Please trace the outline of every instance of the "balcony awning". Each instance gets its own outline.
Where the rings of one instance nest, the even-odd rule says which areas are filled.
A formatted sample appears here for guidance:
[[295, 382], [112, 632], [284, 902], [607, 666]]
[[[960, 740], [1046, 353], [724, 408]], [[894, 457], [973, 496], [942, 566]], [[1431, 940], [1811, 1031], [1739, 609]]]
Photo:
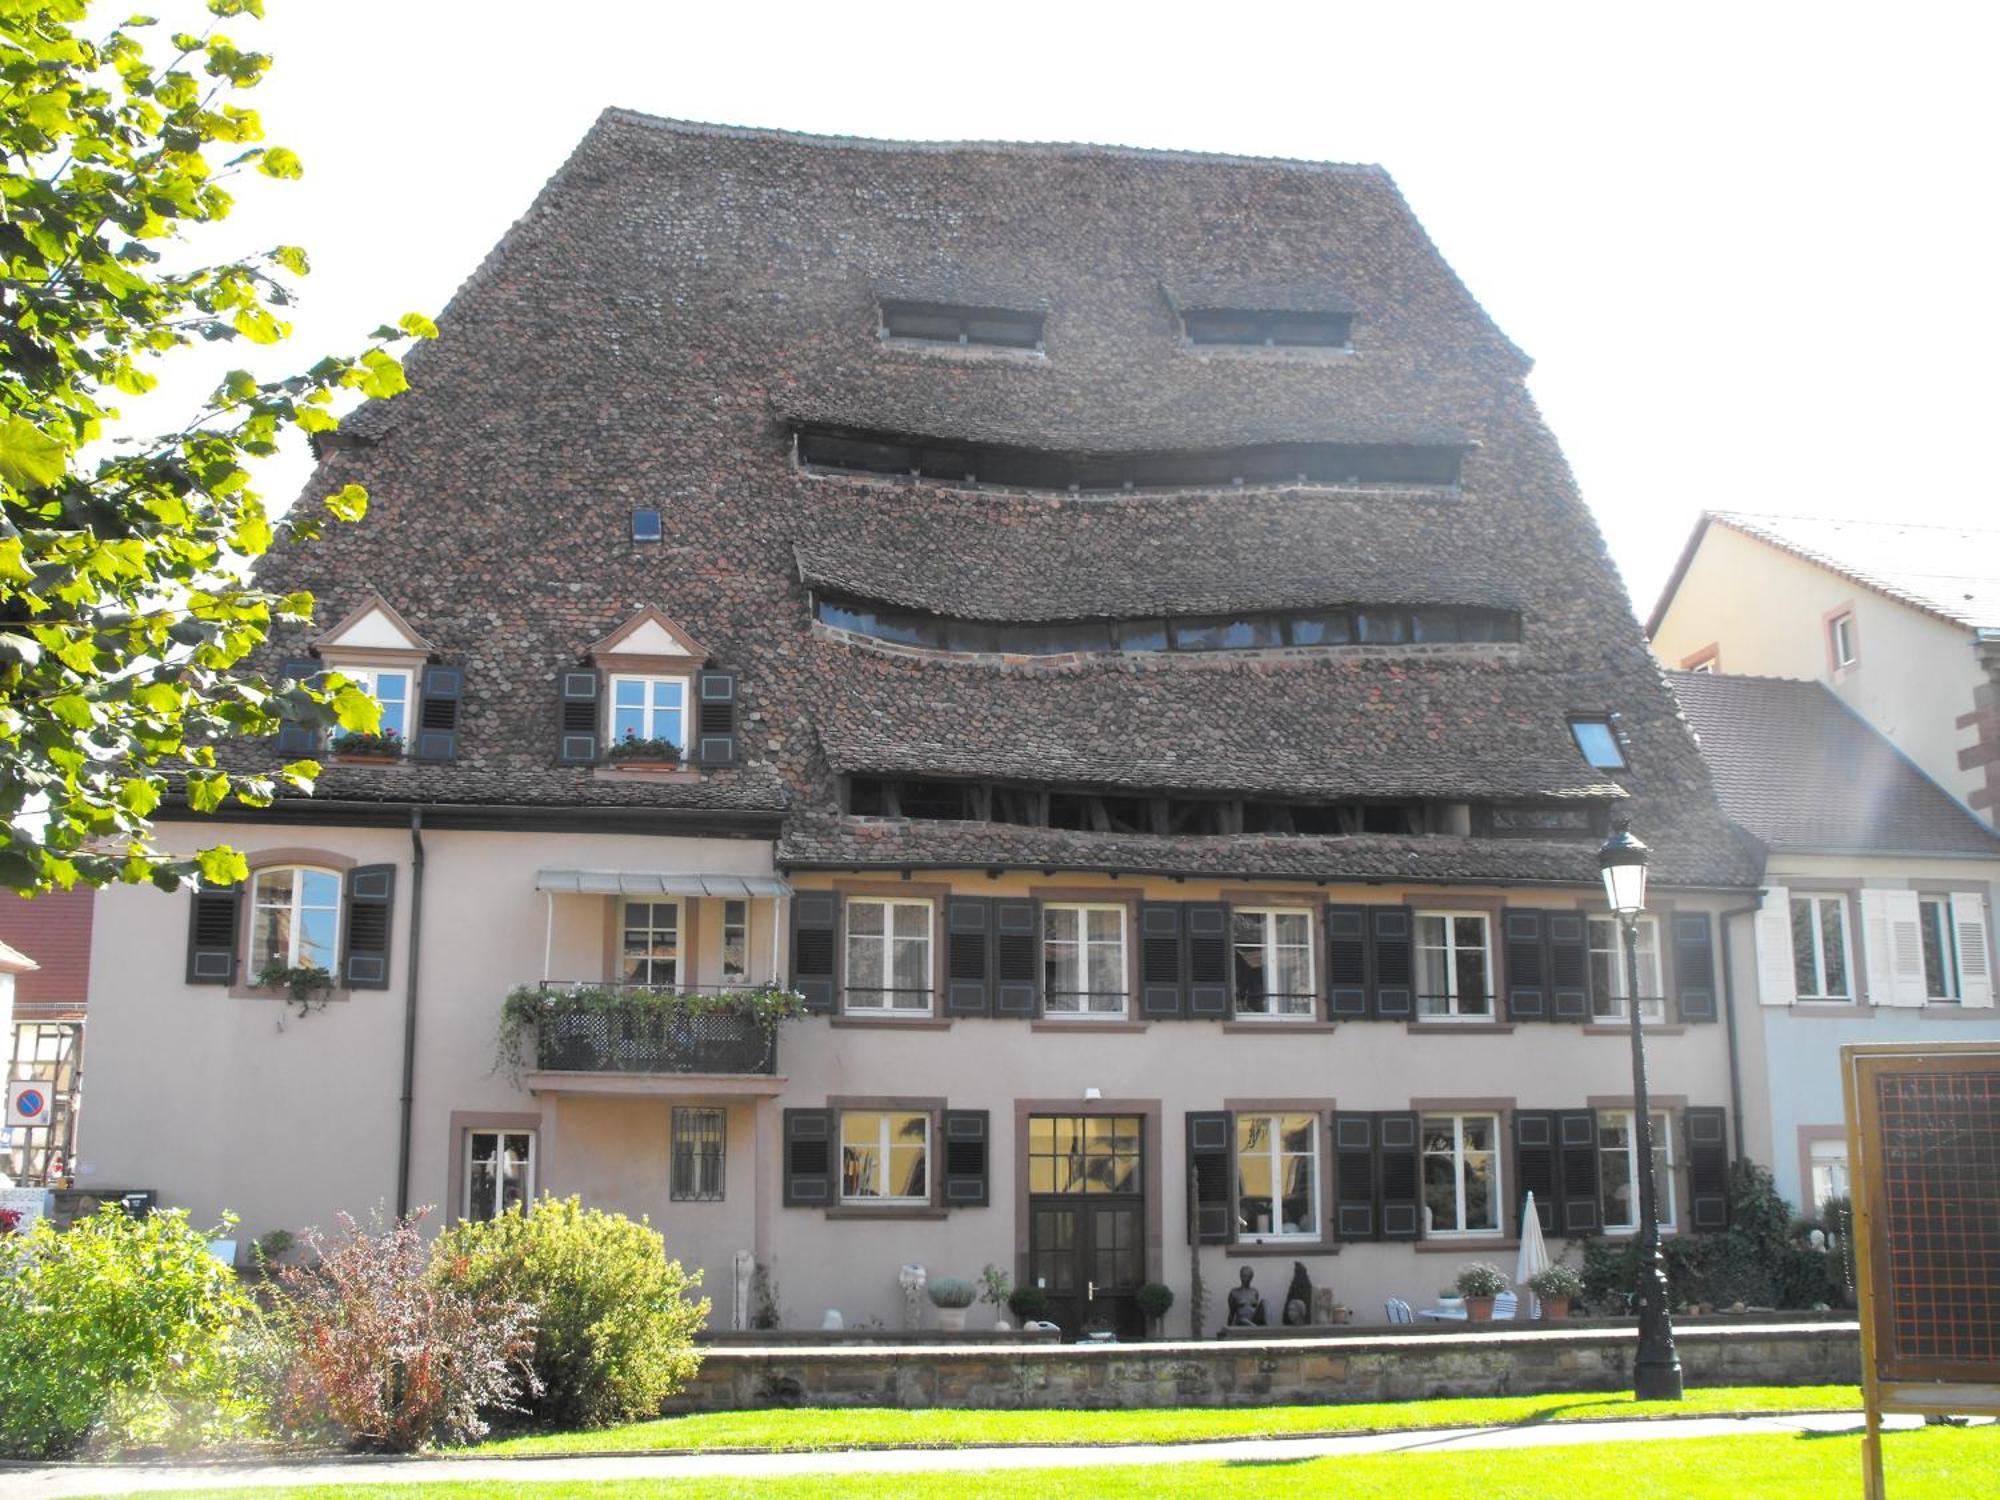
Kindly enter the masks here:
[[789, 884], [777, 876], [692, 873], [672, 873], [542, 869], [536, 873], [535, 889], [542, 892], [597, 895], [662, 895], [735, 898], [782, 897], [792, 894]]

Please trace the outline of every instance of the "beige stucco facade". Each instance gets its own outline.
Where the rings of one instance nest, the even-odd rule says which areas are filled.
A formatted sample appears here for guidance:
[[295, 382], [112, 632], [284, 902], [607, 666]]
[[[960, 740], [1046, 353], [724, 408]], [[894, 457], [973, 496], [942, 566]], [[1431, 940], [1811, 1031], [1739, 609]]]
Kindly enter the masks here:
[[[534, 1131], [535, 1188], [652, 1219], [677, 1257], [705, 1274], [719, 1327], [730, 1327], [738, 1252], [769, 1268], [786, 1325], [817, 1327], [825, 1310], [897, 1326], [902, 1265], [971, 1278], [989, 1263], [1023, 1274], [1028, 1235], [1022, 1142], [1029, 1114], [1120, 1114], [1143, 1120], [1145, 1271], [1177, 1292], [1171, 1327], [1185, 1328], [1188, 1277], [1186, 1117], [1192, 1112], [1275, 1107], [1317, 1114], [1321, 1221], [1331, 1215], [1330, 1112], [1468, 1110], [1498, 1117], [1501, 1203], [1513, 1203], [1512, 1111], [1620, 1107], [1631, 1095], [1628, 1043], [1622, 1027], [1540, 1023], [1270, 1022], [804, 1018], [782, 1028], [775, 1077], [526, 1073], [518, 1083], [494, 1059], [501, 997], [523, 982], [611, 977], [612, 897], [538, 894], [540, 869], [768, 875], [772, 849], [765, 841], [430, 830], [424, 832], [424, 907], [411, 1152], [412, 1202], [459, 1212], [468, 1129]], [[245, 1238], [365, 1213], [394, 1199], [413, 876], [409, 830], [203, 825], [200, 838], [307, 862], [398, 866], [389, 988], [344, 992], [306, 1016], [269, 997], [182, 982], [190, 897], [126, 888], [104, 893], [93, 953], [93, 1047], [81, 1153], [94, 1185], [153, 1188], [200, 1219], [239, 1213]], [[986, 1110], [991, 1123], [986, 1207], [786, 1207], [781, 1198], [783, 1111], [898, 1103], [926, 1110]], [[1315, 950], [1324, 953], [1319, 912], [1328, 901], [1498, 913], [1506, 905], [1558, 910], [1592, 905], [1584, 891], [1294, 885], [920, 872], [910, 879], [794, 874], [798, 891], [835, 887], [1130, 903], [1138, 899], [1294, 905], [1313, 914]], [[1511, 1273], [1517, 1249], [1510, 1205], [1498, 1234], [1407, 1243], [1303, 1243], [1204, 1247], [1211, 1328], [1243, 1264], [1276, 1305], [1295, 1259], [1368, 1322], [1392, 1295], [1426, 1306], [1464, 1260], [1490, 1259]], [[1650, 1046], [1656, 1108], [1730, 1104], [1727, 1027], [1664, 1024]], [[726, 1110], [726, 1185], [722, 1202], [672, 1202], [669, 1191], [670, 1110], [692, 1103]], [[681, 923], [696, 958], [682, 985], [711, 983], [719, 970], [719, 900], [692, 900]], [[769, 979], [784, 901], [751, 902], [750, 979]], [[1728, 897], [1665, 892], [1666, 904], [1715, 913]], [[1677, 1143], [1675, 1200], [1687, 1214], [1686, 1166]], [[163, 829], [170, 844], [192, 848], [195, 829], [179, 823]]]
[[[1973, 794], [1988, 785], [1984, 763], [1961, 767], [1961, 753], [1974, 747], [1979, 729], [1959, 721], [1976, 714], [1975, 694], [1990, 681], [1971, 630], [1909, 605], [1720, 522], [1709, 522], [1652, 635], [1653, 653], [1667, 668], [1692, 668], [1713, 660], [1713, 670], [1729, 674], [1821, 681], [1956, 799], [1973, 807]], [[1833, 660], [1829, 623], [1843, 612], [1853, 615], [1855, 660], [1845, 667]], [[1991, 822], [1995, 808], [1982, 807], [1982, 815]]]

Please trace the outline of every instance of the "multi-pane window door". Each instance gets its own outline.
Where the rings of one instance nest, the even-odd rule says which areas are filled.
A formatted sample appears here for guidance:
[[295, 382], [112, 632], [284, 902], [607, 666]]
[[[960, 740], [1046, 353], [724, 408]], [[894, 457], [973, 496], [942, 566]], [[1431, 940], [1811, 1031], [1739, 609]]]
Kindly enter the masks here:
[[1416, 948], [1419, 1018], [1491, 1020], [1493, 1016], [1489, 924], [1486, 915], [1477, 913], [1421, 912], [1416, 917]]
[[1231, 912], [1234, 998], [1237, 1015], [1252, 1018], [1311, 1017], [1316, 1014], [1317, 992], [1315, 987], [1311, 917], [1307, 911], [1236, 909]]
[[1424, 1115], [1421, 1126], [1425, 1208], [1428, 1214], [1428, 1232], [1437, 1235], [1498, 1233], [1500, 1226], [1500, 1159], [1497, 1151], [1498, 1117], [1491, 1114]]
[[626, 901], [623, 905], [621, 982], [630, 985], [673, 987], [679, 983], [680, 905], [673, 901]]
[[[1623, 924], [1616, 916], [1592, 916], [1588, 923], [1591, 994], [1594, 1017], [1606, 1020], [1627, 1020], [1627, 970]], [[1637, 960], [1641, 1021], [1656, 1024], [1665, 1018], [1664, 990], [1657, 918], [1642, 915], [1637, 921], [1637, 940], [1634, 950]]]
[[[1634, 1111], [1598, 1111], [1597, 1116], [1601, 1202], [1604, 1228], [1611, 1232], [1637, 1230], [1640, 1216], [1639, 1160]], [[1673, 1141], [1670, 1119], [1665, 1112], [1649, 1112], [1659, 1223], [1665, 1229], [1676, 1224]]]
[[1792, 938], [1796, 992], [1800, 1000], [1853, 1000], [1850, 953], [1845, 896], [1837, 893], [1822, 895], [1794, 895], [1791, 899]]
[[534, 1131], [472, 1130], [466, 1136], [465, 1200], [462, 1209], [464, 1218], [489, 1221], [517, 1205], [529, 1205], [534, 1195]]
[[848, 1010], [929, 1013], [933, 1003], [932, 903], [924, 901], [855, 897], [846, 902], [847, 922], [845, 996]]
[[1319, 1123], [1317, 1115], [1303, 1112], [1278, 1114], [1239, 1113], [1236, 1117], [1237, 1220], [1239, 1238], [1248, 1240], [1315, 1239], [1320, 1238]]
[[1127, 974], [1125, 936], [1125, 907], [1055, 904], [1043, 908], [1044, 1011], [1049, 1015], [1124, 1016], [1127, 1008]]
[[252, 881], [252, 975], [272, 967], [303, 968], [311, 965], [332, 972], [337, 962], [341, 899], [341, 877], [336, 872], [301, 866], [284, 866], [256, 871]]

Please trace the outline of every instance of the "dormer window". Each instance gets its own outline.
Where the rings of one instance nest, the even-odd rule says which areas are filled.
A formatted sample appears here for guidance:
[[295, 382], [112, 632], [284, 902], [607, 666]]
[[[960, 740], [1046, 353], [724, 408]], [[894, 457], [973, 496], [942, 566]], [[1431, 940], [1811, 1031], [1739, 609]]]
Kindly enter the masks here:
[[[403, 669], [360, 665], [343, 665], [337, 659], [328, 662], [330, 668], [351, 680], [360, 690], [375, 698], [381, 709], [377, 734], [383, 737], [394, 737], [399, 740], [407, 737], [411, 694], [412, 672]], [[336, 731], [334, 741], [336, 750], [341, 740], [348, 736]]]
[[684, 676], [619, 676], [610, 678], [611, 743], [636, 740], [667, 741], [684, 751], [686, 742], [686, 703], [688, 678]]
[[928, 302], [893, 300], [882, 303], [879, 336], [884, 339], [904, 339], [926, 343], [1037, 350], [1042, 347], [1044, 314], [1001, 308], [959, 306]]
[[1593, 767], [1610, 770], [1626, 769], [1627, 764], [1624, 749], [1611, 715], [1573, 717], [1570, 721], [1571, 732], [1580, 751]]
[[1268, 311], [1188, 308], [1182, 315], [1186, 337], [1191, 344], [1246, 347], [1295, 347], [1346, 349], [1350, 343], [1354, 315], [1344, 312]]

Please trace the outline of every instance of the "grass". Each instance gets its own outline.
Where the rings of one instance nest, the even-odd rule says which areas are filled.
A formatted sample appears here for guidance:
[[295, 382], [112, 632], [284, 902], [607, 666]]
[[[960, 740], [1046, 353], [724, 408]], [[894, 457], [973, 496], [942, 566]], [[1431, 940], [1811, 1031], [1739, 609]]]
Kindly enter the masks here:
[[[245, 1500], [499, 1500], [528, 1493], [542, 1500], [795, 1500], [835, 1496], [848, 1500], [1153, 1500], [1168, 1496], [1199, 1496], [1206, 1500], [1397, 1500], [1419, 1494], [1426, 1500], [1539, 1500], [1558, 1493], [1566, 1500], [1744, 1500], [1748, 1497], [1855, 1494], [1859, 1487], [1859, 1438], [1844, 1435], [1764, 1435], [1573, 1446], [1558, 1449], [1369, 1455], [1304, 1461], [1211, 1462], [983, 1472], [533, 1483], [533, 1467], [506, 1481], [175, 1492], [180, 1500], [194, 1493]], [[1887, 1489], [1900, 1500], [1959, 1500], [2000, 1487], [2000, 1428], [1964, 1430], [1927, 1428], [1885, 1436]]]
[[1115, 1445], [1473, 1426], [1499, 1426], [1634, 1418], [1663, 1414], [1712, 1415], [1861, 1409], [1858, 1386], [1695, 1388], [1680, 1402], [1637, 1403], [1624, 1396], [1599, 1393], [1344, 1405], [1116, 1410], [933, 1410], [811, 1408], [688, 1415], [592, 1431], [535, 1434], [494, 1441], [474, 1450], [480, 1456], [735, 1450], [804, 1451], [889, 1447], [951, 1448], [975, 1445]]

